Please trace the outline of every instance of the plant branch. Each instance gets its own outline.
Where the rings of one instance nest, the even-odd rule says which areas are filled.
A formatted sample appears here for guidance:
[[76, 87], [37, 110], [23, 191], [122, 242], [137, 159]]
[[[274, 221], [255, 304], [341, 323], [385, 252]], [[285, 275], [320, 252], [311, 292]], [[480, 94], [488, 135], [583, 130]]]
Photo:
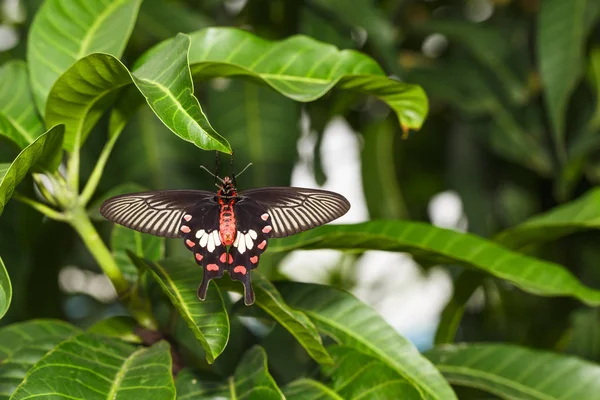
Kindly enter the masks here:
[[81, 139], [79, 133], [76, 137], [73, 151], [71, 153], [68, 161], [67, 174], [67, 181], [68, 185], [71, 189], [72, 193], [79, 193], [79, 180], [80, 158]]
[[51, 219], [59, 221], [67, 221], [68, 218], [62, 213], [47, 206], [43, 204], [18, 193], [14, 193], [13, 198], [33, 208], [46, 216]]
[[80, 204], [85, 207], [95, 192], [104, 171], [106, 164], [119, 135], [116, 134], [111, 136], [106, 143], [98, 159], [96, 164], [80, 197]]

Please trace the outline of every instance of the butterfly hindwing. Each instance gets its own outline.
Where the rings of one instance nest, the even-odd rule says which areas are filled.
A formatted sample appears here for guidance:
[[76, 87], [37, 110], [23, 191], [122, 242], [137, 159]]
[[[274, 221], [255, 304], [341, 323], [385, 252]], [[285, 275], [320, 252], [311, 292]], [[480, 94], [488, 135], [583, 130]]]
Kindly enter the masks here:
[[244, 284], [244, 288], [245, 296], [244, 300], [246, 305], [251, 305], [254, 301], [254, 294], [251, 283], [251, 270], [256, 268], [259, 262], [260, 256], [266, 249], [272, 228], [269, 215], [263, 207], [253, 200], [243, 198], [233, 206], [234, 207], [237, 223], [237, 231], [235, 241], [228, 251], [231, 258], [227, 261], [231, 261], [228, 265], [228, 271], [232, 279], [240, 281]]
[[193, 208], [183, 215], [180, 227], [180, 234], [187, 248], [193, 252], [195, 260], [203, 269], [203, 278], [198, 290], [198, 297], [204, 301], [210, 280], [222, 277], [227, 267], [227, 248], [222, 244], [219, 232], [219, 205], [211, 198], [203, 201], [199, 203]]

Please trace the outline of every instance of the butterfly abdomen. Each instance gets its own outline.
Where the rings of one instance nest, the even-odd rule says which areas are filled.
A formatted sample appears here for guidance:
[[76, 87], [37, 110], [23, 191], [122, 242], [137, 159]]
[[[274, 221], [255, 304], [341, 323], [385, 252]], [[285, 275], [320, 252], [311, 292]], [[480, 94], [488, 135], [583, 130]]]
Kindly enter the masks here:
[[232, 245], [235, 239], [236, 235], [236, 220], [234, 211], [232, 205], [233, 199], [230, 204], [222, 204], [221, 207], [219, 221], [219, 231], [222, 243], [225, 245]]

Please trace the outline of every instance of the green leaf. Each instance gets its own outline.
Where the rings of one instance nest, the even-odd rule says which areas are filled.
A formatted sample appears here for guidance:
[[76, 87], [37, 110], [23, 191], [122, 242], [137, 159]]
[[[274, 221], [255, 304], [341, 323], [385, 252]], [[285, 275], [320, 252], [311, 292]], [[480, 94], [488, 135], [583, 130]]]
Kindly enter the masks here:
[[125, 66], [116, 58], [108, 54], [91, 54], [77, 61], [58, 78], [52, 88], [47, 98], [45, 118], [46, 124], [50, 126], [60, 123], [65, 124], [65, 140], [63, 146], [67, 151], [72, 151], [83, 144], [92, 129], [106, 110], [113, 104], [121, 88], [132, 83], [131, 75]]
[[131, 229], [115, 224], [112, 231], [111, 238], [111, 249], [117, 265], [128, 281], [135, 282], [138, 277], [138, 272], [136, 267], [128, 256], [127, 252], [130, 251], [138, 257], [151, 261], [157, 261], [164, 258], [165, 246], [165, 239], [157, 236], [141, 233]]
[[91, 53], [98, 52], [109, 54], [119, 58], [123, 52], [133, 28], [141, 2], [141, 0], [104, 0], [91, 2], [86, 0], [47, 0], [38, 11], [32, 24], [27, 43], [27, 56], [32, 89], [36, 104], [41, 113], [44, 113], [47, 96], [55, 82], [74, 62]]
[[194, 264], [194, 268], [190, 268], [191, 263], [186, 260], [165, 260], [158, 262], [143, 260], [130, 253], [131, 260], [140, 268], [148, 268], [179, 313], [193, 332], [196, 338], [202, 345], [206, 353], [207, 362], [212, 363], [223, 351], [228, 341], [230, 329], [228, 315], [220, 292], [215, 284], [210, 284], [206, 300], [201, 302], [197, 296], [197, 290], [202, 278], [202, 269]]
[[564, 146], [566, 109], [571, 95], [575, 88], [583, 70], [584, 32], [584, 23], [587, 0], [574, 0], [570, 1], [556, 0], [547, 0], [540, 3], [541, 9], [538, 14], [537, 29], [538, 44], [537, 49], [537, 57], [539, 65], [541, 82], [544, 92], [545, 101], [552, 126], [554, 142], [559, 155], [564, 155]]
[[[333, 88], [352, 90], [360, 93], [373, 95], [385, 102], [394, 110], [404, 130], [420, 128], [427, 113], [428, 105], [425, 93], [419, 86], [403, 83], [387, 77], [374, 60], [363, 54], [353, 50], [339, 50], [333, 46], [322, 43], [300, 34], [281, 41], [268, 41], [242, 30], [231, 28], [209, 28], [190, 34], [191, 44], [189, 57], [192, 75], [199, 78], [220, 77], [241, 75], [267, 84], [280, 93], [296, 101], [305, 102], [313, 101], [323, 96]], [[140, 60], [144, 60], [165, 47], [172, 47], [172, 41], [166, 41], [152, 49]]]
[[62, 146], [63, 130], [63, 126], [55, 126], [42, 135], [20, 152], [14, 161], [7, 167], [4, 163], [0, 169], [0, 215], [11, 196], [15, 188], [25, 177], [32, 169], [54, 169], [58, 166], [57, 162], [61, 154], [60, 150]]
[[428, 352], [427, 355], [450, 382], [457, 385], [479, 388], [506, 399], [541, 399], [545, 400], [556, 399], [566, 400], [571, 399], [576, 400], [595, 399], [600, 390], [600, 366], [574, 357], [569, 357], [551, 353], [532, 350], [518, 346], [486, 344], [465, 345], [445, 345]]
[[188, 371], [184, 371], [177, 379], [177, 400], [192, 399], [206, 399], [216, 400], [225, 399], [248, 400], [281, 400], [285, 397], [268, 371], [266, 353], [261, 347], [255, 346], [246, 352], [240, 361], [233, 376], [229, 377], [227, 383], [213, 382], [206, 382], [196, 377]]
[[550, 241], [579, 231], [600, 228], [600, 187], [589, 191], [578, 199], [556, 207], [544, 213], [537, 215], [518, 225], [499, 233], [494, 239], [501, 244], [512, 249], [520, 249], [529, 245]]
[[455, 339], [456, 333], [459, 327], [465, 308], [467, 302], [478, 287], [482, 284], [483, 278], [482, 274], [472, 271], [466, 270], [462, 271], [454, 283], [454, 292], [452, 297], [444, 309], [439, 322], [435, 337], [435, 344], [452, 343]]
[[56, 320], [31, 320], [26, 322], [9, 325], [0, 329], [0, 400], [8, 399], [13, 393], [24, 378], [27, 371], [49, 351], [63, 341], [79, 333], [79, 329], [67, 323]]
[[388, 398], [417, 399], [422, 399], [421, 393], [405, 379], [398, 375], [397, 371], [374, 356], [365, 354], [348, 347], [340, 346], [327, 347], [335, 361], [334, 366], [322, 367], [323, 373], [332, 381], [331, 386], [343, 399], [384, 399]]
[[133, 72], [134, 81], [139, 89], [146, 98], [149, 105], [165, 124], [170, 129], [181, 138], [207, 150], [216, 150], [228, 153], [233, 152], [227, 141], [214, 130], [208, 121], [197, 99], [193, 93], [193, 82], [190, 74], [188, 60], [188, 52], [190, 48], [190, 38], [183, 34], [179, 34], [166, 46], [162, 47], [144, 59], [144, 62], [138, 65]]
[[585, 286], [569, 271], [560, 265], [520, 254], [477, 236], [436, 227], [428, 224], [404, 221], [372, 221], [353, 225], [328, 225], [273, 242], [270, 246], [270, 251], [288, 251], [298, 249], [333, 249], [357, 251], [373, 250], [396, 251], [409, 253], [419, 260], [442, 264], [457, 264], [470, 268], [478, 269], [510, 282], [527, 292], [544, 296], [572, 296], [589, 305], [600, 305], [600, 291]]
[[114, 339], [97, 335], [83, 334], [63, 342], [33, 366], [11, 399], [20, 400], [35, 397], [81, 399], [92, 400], [117, 399], [175, 399], [175, 391], [172, 375], [169, 343], [162, 341], [148, 348], [144, 347], [137, 348]]
[[424, 399], [455, 399], [456, 397], [449, 385], [438, 372], [418, 351], [413, 344], [398, 334], [377, 312], [348, 293], [341, 290], [319, 285], [283, 282], [276, 285], [285, 300], [289, 305], [306, 313], [320, 330], [339, 343], [380, 359], [384, 363], [405, 379], [420, 392]]
[[311, 379], [301, 378], [286, 385], [283, 389], [284, 394], [287, 400], [345, 400], [330, 388], [322, 383]]
[[[12, 295], [12, 285], [4, 264], [0, 257], [0, 320], [5, 315], [9, 308], [11, 303]], [[0, 164], [0, 176], [2, 173], [2, 164]]]
[[99, 334], [120, 339], [124, 341], [136, 344], [141, 344], [142, 342], [141, 338], [135, 333], [134, 333], [138, 325], [134, 319], [128, 316], [115, 316], [99, 321], [86, 330], [88, 333]]
[[[261, 274], [255, 270], [252, 274], [252, 283], [255, 293], [255, 304], [259, 306], [284, 328], [291, 333], [313, 359], [319, 363], [332, 363], [332, 360], [323, 345], [322, 340], [317, 329], [308, 317], [303, 313], [293, 309], [287, 305], [273, 284]], [[217, 284], [226, 290], [235, 291], [243, 295], [243, 287], [235, 282], [231, 281], [222, 280]]]
[[0, 67], [0, 110], [2, 110], [0, 116], [0, 134], [8, 137], [12, 140], [21, 148], [25, 147], [36, 139], [39, 135], [43, 133], [43, 126], [42, 122], [37, 114], [29, 86], [29, 81], [27, 69], [27, 65], [21, 61], [11, 60]]

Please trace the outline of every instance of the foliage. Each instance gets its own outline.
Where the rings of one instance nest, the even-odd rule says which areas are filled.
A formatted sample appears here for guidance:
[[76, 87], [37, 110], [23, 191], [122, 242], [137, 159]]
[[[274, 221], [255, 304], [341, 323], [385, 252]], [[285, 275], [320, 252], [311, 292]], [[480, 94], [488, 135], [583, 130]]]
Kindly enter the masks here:
[[[599, 3], [593, 0], [493, 1], [451, 2], [359, 0], [351, 7], [338, 0], [250, 0], [237, 9], [227, 1], [142, 0], [47, 0], [22, 3], [26, 19], [9, 21], [28, 39], [2, 54], [0, 72], [0, 256], [0, 399], [63, 398], [408, 399], [499, 398], [594, 399], [600, 379], [598, 340], [600, 289], [597, 236], [599, 209], [600, 90]], [[248, 308], [237, 298], [243, 287], [225, 278], [211, 284], [204, 303], [195, 296], [202, 273], [182, 245], [104, 223], [97, 208], [106, 197], [144, 189], [211, 187], [211, 176], [198, 178], [198, 162], [211, 162], [215, 152], [235, 153], [239, 163], [254, 162], [245, 179], [255, 185], [290, 185], [293, 166], [301, 159], [296, 146], [305, 121], [317, 146], [310, 166], [318, 182], [327, 178], [320, 153], [327, 125], [335, 118], [343, 118], [360, 136], [363, 185], [371, 221], [356, 224], [330, 225], [272, 242], [253, 275], [257, 303]], [[454, 295], [443, 312], [433, 348], [423, 354], [368, 305], [352, 295], [349, 275], [325, 285], [285, 281], [277, 269], [282, 256], [294, 250], [334, 249], [355, 255], [350, 264], [369, 250], [409, 253], [425, 270], [439, 264], [454, 277]], [[457, 191], [463, 202], [469, 233], [438, 227], [427, 222], [427, 200], [447, 188]], [[102, 303], [88, 294], [73, 294], [62, 278], [67, 265], [82, 276], [106, 277], [115, 289]], [[472, 308], [474, 293], [483, 294], [483, 306]]]

